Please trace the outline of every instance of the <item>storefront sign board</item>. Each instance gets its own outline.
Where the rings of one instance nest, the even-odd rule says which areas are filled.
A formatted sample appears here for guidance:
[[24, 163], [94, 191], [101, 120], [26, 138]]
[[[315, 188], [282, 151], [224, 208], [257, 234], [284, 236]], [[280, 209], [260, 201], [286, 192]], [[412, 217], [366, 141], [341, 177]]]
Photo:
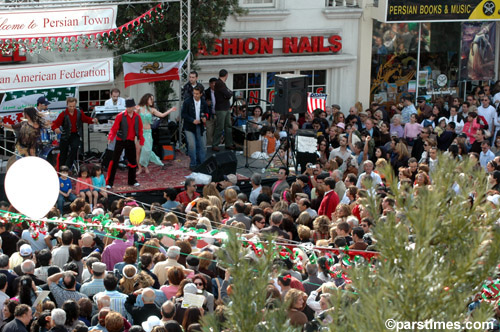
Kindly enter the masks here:
[[386, 22], [412, 22], [453, 21], [471, 21], [494, 20], [500, 20], [500, 0], [386, 0]]

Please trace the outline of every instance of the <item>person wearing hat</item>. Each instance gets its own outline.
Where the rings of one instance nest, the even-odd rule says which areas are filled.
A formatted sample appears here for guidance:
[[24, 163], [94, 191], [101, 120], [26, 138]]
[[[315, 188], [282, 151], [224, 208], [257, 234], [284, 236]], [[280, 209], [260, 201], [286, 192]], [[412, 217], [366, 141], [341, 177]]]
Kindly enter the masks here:
[[135, 143], [135, 138], [139, 138], [139, 145], [144, 146], [143, 125], [140, 116], [135, 112], [136, 106], [134, 99], [127, 99], [125, 102], [126, 106], [126, 110], [118, 114], [108, 136], [108, 145], [116, 138], [116, 144], [113, 154], [113, 158], [108, 167], [109, 171], [106, 181], [108, 189], [111, 189], [113, 185], [121, 153], [125, 149], [125, 155], [128, 161], [128, 185], [136, 187], [140, 185], [136, 180], [137, 159]]
[[429, 118], [429, 117], [432, 113], [432, 107], [426, 103], [426, 101], [425, 97], [418, 97], [417, 100], [417, 110], [419, 122], [423, 121], [425, 119]]
[[48, 108], [48, 105], [50, 105], [50, 103], [45, 96], [42, 96], [37, 99], [37, 103], [36, 110], [41, 113], [45, 114]]
[[21, 271], [21, 265], [24, 261], [33, 259], [33, 252], [32, 247], [28, 244], [22, 244], [19, 250], [19, 254], [22, 259], [22, 260], [19, 264], [15, 265], [11, 265], [11, 267], [18, 276], [21, 276], [25, 274]]
[[81, 285], [80, 292], [86, 295], [91, 298], [96, 294], [102, 292], [106, 290], [104, 286], [104, 278], [106, 270], [106, 264], [99, 262], [94, 262], [91, 266], [90, 270], [89, 270], [92, 275], [92, 281], [86, 282]]
[[241, 191], [239, 187], [240, 186], [235, 185], [237, 184], [237, 176], [234, 174], [227, 174], [229, 175], [224, 175], [224, 180], [220, 182], [219, 182], [218, 186], [221, 188], [220, 195], [224, 200], [225, 189], [226, 190], [230, 188], [236, 190], [237, 194]]
[[98, 119], [89, 117], [80, 109], [77, 110], [77, 99], [73, 97], [68, 97], [66, 101], [67, 106], [65, 111], [61, 112], [57, 118], [52, 124], [52, 130], [57, 134], [61, 134], [60, 145], [60, 150], [59, 165], [66, 165], [71, 169], [76, 158], [83, 134], [83, 123], [91, 124], [94, 123], [98, 123]]

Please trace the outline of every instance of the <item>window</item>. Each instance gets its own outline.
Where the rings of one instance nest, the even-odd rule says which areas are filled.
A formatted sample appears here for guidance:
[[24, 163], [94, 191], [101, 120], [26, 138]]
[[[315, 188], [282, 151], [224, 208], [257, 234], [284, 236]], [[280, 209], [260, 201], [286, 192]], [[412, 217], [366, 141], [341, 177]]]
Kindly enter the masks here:
[[241, 5], [247, 7], [274, 7], [275, 5], [275, 0], [242, 0], [241, 3], [242, 1]]
[[79, 91], [79, 106], [82, 111], [87, 112], [91, 109], [96, 106], [100, 106], [104, 105], [105, 101], [110, 98], [109, 88], [105, 90], [97, 90], [83, 91]]
[[261, 73], [242, 73], [238, 74], [233, 74], [233, 90], [237, 96], [239, 96], [243, 98], [247, 101], [248, 105], [256, 105], [260, 104], [260, 99], [262, 99], [261, 92]]
[[308, 92], [317, 93], [326, 93], [326, 70], [310, 70], [306, 71], [300, 71], [300, 74], [308, 76]]

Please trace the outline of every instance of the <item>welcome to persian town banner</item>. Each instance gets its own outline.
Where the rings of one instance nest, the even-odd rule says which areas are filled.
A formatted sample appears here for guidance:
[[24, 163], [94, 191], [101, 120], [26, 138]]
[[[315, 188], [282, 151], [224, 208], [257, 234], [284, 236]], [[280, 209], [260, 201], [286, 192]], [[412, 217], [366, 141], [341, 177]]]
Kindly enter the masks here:
[[117, 6], [106, 6], [108, 7], [76, 8], [69, 8], [9, 11], [5, 12], [0, 12], [0, 39], [9, 38], [47, 37], [65, 35], [83, 34], [104, 31], [111, 29], [116, 28]]
[[67, 62], [59, 63], [37, 64], [10, 66], [0, 66], [0, 92], [34, 89], [42, 87], [45, 88], [102, 84], [110, 83], [114, 81], [113, 66], [113, 58], [97, 59]]
[[419, 22], [442, 21], [467, 21], [490, 20], [500, 20], [500, 0], [387, 0], [386, 17], [386, 22], [404, 22], [413, 21]]

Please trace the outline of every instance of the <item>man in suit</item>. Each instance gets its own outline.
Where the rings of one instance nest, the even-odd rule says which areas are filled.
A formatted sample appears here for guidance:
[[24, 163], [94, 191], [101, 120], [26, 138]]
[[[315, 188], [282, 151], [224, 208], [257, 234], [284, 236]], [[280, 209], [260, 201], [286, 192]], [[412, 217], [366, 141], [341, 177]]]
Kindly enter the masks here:
[[216, 121], [215, 118], [215, 106], [216, 102], [215, 95], [215, 84], [218, 78], [212, 77], [209, 81], [209, 88], [206, 89], [204, 93], [207, 104], [209, 108], [209, 115], [207, 119], [206, 126], [206, 131], [207, 129], [206, 135], [207, 147], [212, 145]]
[[206, 154], [206, 140], [204, 134], [204, 126], [206, 122], [209, 111], [208, 106], [205, 100], [201, 98], [204, 90], [197, 86], [193, 90], [193, 98], [188, 98], [184, 101], [181, 112], [181, 116], [184, 121], [184, 127], [188, 148], [188, 154], [190, 158], [190, 169], [193, 170], [204, 162]]

